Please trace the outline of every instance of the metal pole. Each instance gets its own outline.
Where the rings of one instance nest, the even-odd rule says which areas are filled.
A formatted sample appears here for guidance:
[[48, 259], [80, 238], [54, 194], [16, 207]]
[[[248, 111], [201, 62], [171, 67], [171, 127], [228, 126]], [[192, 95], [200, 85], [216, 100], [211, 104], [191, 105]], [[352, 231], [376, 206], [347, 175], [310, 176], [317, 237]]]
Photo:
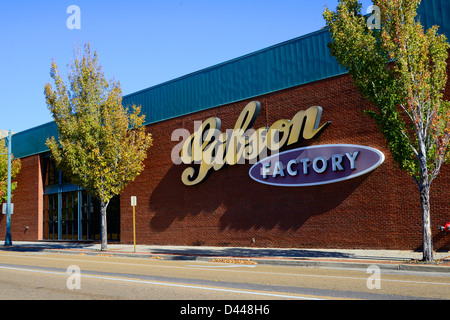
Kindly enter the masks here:
[[11, 160], [12, 156], [11, 147], [11, 143], [12, 137], [10, 129], [9, 131], [7, 140], [8, 144], [8, 166], [7, 187], [7, 202], [6, 215], [7, 213], [6, 227], [5, 246], [11, 246], [12, 244], [11, 229]]
[[136, 234], [135, 217], [135, 208], [137, 204], [137, 197], [135, 196], [131, 196], [131, 205], [133, 209], [133, 237], [134, 251], [132, 252], [136, 253]]
[[134, 253], [136, 253], [136, 237], [135, 220], [135, 205], [133, 205], [133, 237], [134, 249]]

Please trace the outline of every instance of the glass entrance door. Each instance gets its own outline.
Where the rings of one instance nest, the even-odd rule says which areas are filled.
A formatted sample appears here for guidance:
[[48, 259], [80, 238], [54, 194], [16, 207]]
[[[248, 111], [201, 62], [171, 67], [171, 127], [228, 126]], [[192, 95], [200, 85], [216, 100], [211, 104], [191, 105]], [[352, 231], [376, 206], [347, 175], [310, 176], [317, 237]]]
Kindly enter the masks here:
[[[56, 167], [50, 157], [44, 157], [44, 201], [43, 224], [43, 239], [48, 240], [101, 240], [101, 227], [100, 202], [96, 199], [87, 194], [84, 190], [64, 179], [63, 175]], [[120, 196], [116, 196], [110, 200], [107, 210], [107, 234], [108, 240], [120, 240]]]
[[58, 194], [52, 194], [44, 196], [44, 215], [43, 224], [44, 222], [43, 231], [43, 238], [50, 240], [58, 239], [58, 220], [59, 222], [58, 215]]
[[[86, 240], [101, 240], [101, 221], [100, 204], [99, 200], [88, 195], [85, 191], [81, 191], [81, 216], [80, 227], [81, 239]], [[120, 196], [116, 196], [111, 199], [107, 209], [107, 240], [120, 240]]]
[[[101, 240], [101, 225], [100, 202], [96, 199], [87, 194], [83, 189], [78, 191], [64, 192], [44, 195], [44, 218], [43, 239], [50, 240]], [[107, 240], [120, 240], [120, 196], [115, 196], [110, 202], [107, 209]]]

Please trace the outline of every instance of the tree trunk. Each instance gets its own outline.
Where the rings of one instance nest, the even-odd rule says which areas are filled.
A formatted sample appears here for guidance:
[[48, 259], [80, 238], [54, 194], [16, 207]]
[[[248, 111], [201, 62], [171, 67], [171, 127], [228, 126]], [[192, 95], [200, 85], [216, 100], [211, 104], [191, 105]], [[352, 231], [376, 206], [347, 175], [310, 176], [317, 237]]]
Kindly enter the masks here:
[[101, 217], [101, 251], [106, 251], [107, 249], [107, 208], [109, 201], [108, 203], [102, 202], [100, 203]]
[[423, 260], [428, 262], [432, 262], [434, 260], [433, 247], [432, 232], [431, 234], [430, 203], [429, 192], [430, 186], [427, 184], [425, 184], [420, 187], [420, 196], [422, 213], [423, 233]]
[[418, 136], [418, 140], [419, 146], [418, 159], [420, 170], [420, 181], [418, 182], [420, 195], [421, 209], [422, 213], [423, 237], [422, 244], [423, 242], [423, 261], [430, 262], [434, 261], [433, 252], [433, 245], [431, 229], [430, 206], [430, 197], [429, 193], [430, 189], [430, 184], [428, 171], [427, 164], [427, 156], [425, 144], [423, 136], [420, 130]]

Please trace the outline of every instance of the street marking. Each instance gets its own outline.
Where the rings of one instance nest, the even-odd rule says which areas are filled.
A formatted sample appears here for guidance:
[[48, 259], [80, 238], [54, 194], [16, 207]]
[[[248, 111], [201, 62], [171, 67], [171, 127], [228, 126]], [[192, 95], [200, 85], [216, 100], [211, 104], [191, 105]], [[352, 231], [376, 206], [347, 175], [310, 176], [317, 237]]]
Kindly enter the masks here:
[[[177, 287], [191, 289], [198, 289], [203, 290], [223, 292], [243, 294], [247, 294], [272, 297], [283, 298], [297, 299], [304, 300], [324, 300], [326, 299], [316, 298], [306, 296], [288, 295], [271, 293], [267, 293], [255, 291], [238, 290], [226, 289], [214, 287], [187, 285], [171, 283], [151, 281], [146, 280], [128, 279], [116, 277], [111, 277], [81, 274], [80, 276], [86, 278], [90, 278], [104, 280], [124, 282], [157, 285], [173, 287]], [[62, 275], [67, 277], [67, 273], [65, 272], [48, 271], [22, 268], [0, 266], [0, 269], [12, 270], [19, 271], [30, 272], [43, 274]]]
[[[3, 255], [13, 257], [42, 259], [64, 261], [74, 261], [81, 262], [79, 261], [90, 263], [109, 264], [135, 266], [159, 268], [180, 269], [199, 269], [200, 266], [178, 266], [156, 265], [140, 264], [119, 262], [115, 262], [111, 260], [106, 261], [92, 260], [83, 260], [47, 257], [27, 255], [16, 255], [7, 253]], [[366, 281], [368, 277], [354, 277], [340, 276], [322, 275], [306, 274], [284, 273], [270, 272], [239, 270], [220, 269], [219, 267], [225, 268], [222, 266], [215, 266], [210, 265], [206, 266], [202, 266], [203, 270], [218, 271], [240, 273], [246, 273], [250, 272], [253, 274], [277, 275], [284, 276], [309, 277], [338, 279], [353, 280], [361, 280]], [[418, 284], [426, 284], [450, 286], [450, 283], [422, 281], [404, 280], [388, 279], [382, 278], [381, 282], [394, 282]], [[82, 257], [88, 257], [87, 255]]]

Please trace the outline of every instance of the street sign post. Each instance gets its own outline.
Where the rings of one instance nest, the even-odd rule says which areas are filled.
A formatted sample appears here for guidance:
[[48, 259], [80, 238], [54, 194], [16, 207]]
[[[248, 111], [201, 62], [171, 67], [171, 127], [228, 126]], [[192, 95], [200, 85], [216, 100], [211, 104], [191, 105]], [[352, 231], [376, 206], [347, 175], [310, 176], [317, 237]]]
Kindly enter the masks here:
[[11, 246], [12, 244], [11, 229], [11, 218], [12, 210], [11, 212], [12, 207], [11, 200], [11, 169], [12, 153], [11, 148], [12, 142], [11, 144], [12, 137], [10, 129], [6, 138], [8, 152], [7, 153], [8, 168], [7, 177], [7, 192], [6, 215], [6, 232], [4, 245], [7, 246]]
[[[7, 204], [3, 203], [2, 208], [2, 214], [5, 214], [6, 216], [7, 212]], [[13, 214], [14, 212], [14, 203], [11, 203], [11, 213], [9, 214]]]
[[131, 199], [131, 205], [133, 209], [133, 237], [134, 249], [134, 253], [136, 253], [136, 238], [135, 221], [135, 208], [137, 204], [137, 198], [136, 196], [132, 196]]

